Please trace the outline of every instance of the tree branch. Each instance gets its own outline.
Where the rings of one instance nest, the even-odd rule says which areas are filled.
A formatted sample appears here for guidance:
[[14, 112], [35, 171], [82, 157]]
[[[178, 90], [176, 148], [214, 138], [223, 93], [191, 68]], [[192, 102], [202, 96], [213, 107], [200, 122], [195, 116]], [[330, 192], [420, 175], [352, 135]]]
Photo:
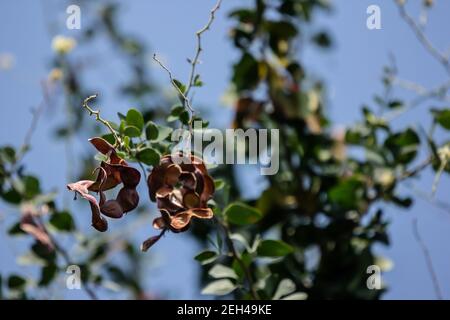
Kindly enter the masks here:
[[186, 89], [185, 94], [187, 97], [194, 83], [196, 65], [198, 64], [200, 55], [203, 49], [201, 43], [201, 38], [202, 34], [209, 30], [215, 18], [215, 14], [220, 7], [222, 0], [218, 0], [218, 1], [211, 11], [209, 19], [206, 25], [202, 28], [196, 32], [197, 42], [197, 46], [196, 51], [194, 57], [190, 62], [191, 66], [191, 72], [190, 70], [189, 80]]
[[396, 1], [399, 11], [400, 15], [407, 23], [411, 28], [414, 33], [426, 50], [442, 64], [446, 71], [450, 74], [450, 65], [449, 58], [442, 53], [437, 49], [436, 49], [419, 26], [411, 16], [407, 12], [403, 3]]
[[[40, 217], [38, 217], [38, 221], [47, 234], [57, 253], [59, 253], [67, 265], [74, 265], [74, 263], [72, 262], [68, 253], [58, 242], [54, 236], [48, 231]], [[89, 297], [94, 300], [98, 300], [98, 298], [95, 292], [89, 287], [87, 283], [83, 283], [83, 288]]]
[[413, 233], [415, 238], [419, 244], [424, 255], [428, 270], [431, 276], [431, 277], [433, 284], [435, 293], [438, 299], [441, 300], [443, 299], [442, 293], [436, 273], [433, 265], [431, 256], [429, 251], [426, 245], [420, 235], [418, 228], [418, 223], [417, 218], [414, 218], [413, 223]]
[[153, 60], [157, 62], [167, 73], [169, 77], [171, 83], [177, 91], [178, 93], [182, 98], [185, 105], [193, 115], [194, 111], [187, 96], [185, 94], [177, 84], [171, 72], [168, 67], [165, 66], [157, 57], [156, 53], [154, 53], [153, 58]]
[[113, 135], [117, 144], [122, 145], [122, 142], [116, 132], [108, 121], [100, 117], [100, 110], [94, 111], [88, 104], [89, 101], [96, 98], [98, 95], [97, 93], [86, 98], [83, 103], [82, 106], [84, 108], [88, 111], [90, 116], [94, 115], [96, 120], [97, 121], [101, 123], [107, 127]]

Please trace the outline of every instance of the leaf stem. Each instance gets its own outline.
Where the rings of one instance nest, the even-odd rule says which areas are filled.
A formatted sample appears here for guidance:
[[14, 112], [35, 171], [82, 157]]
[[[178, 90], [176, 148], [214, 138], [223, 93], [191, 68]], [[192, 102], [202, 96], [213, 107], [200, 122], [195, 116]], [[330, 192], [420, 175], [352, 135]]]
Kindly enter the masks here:
[[243, 271], [246, 279], [248, 283], [249, 289], [251, 295], [254, 300], [260, 300], [260, 298], [255, 288], [252, 276], [249, 269], [245, 264], [241, 258], [235, 247], [232, 238], [231, 240], [230, 232], [229, 228], [226, 223], [225, 223], [219, 219], [216, 219], [218, 223], [222, 228], [225, 238], [226, 243], [230, 250], [233, 257], [238, 263]]

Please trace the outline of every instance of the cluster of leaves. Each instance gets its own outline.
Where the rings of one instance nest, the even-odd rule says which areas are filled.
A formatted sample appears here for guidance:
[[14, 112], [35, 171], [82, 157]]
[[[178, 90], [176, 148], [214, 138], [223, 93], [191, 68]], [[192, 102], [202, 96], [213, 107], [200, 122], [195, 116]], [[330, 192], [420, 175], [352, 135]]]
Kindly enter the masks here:
[[[381, 114], [362, 106], [362, 121], [341, 132], [333, 130], [330, 119], [324, 114], [323, 100], [323, 85], [309, 77], [294, 53], [299, 39], [308, 40], [323, 47], [331, 47], [331, 39], [324, 31], [309, 36], [301, 31], [303, 26], [311, 21], [314, 11], [331, 9], [322, 1], [305, 1], [283, 0], [273, 1], [255, 0], [253, 7], [236, 9], [228, 15], [236, 23], [231, 32], [231, 39], [241, 55], [234, 66], [231, 82], [238, 97], [234, 125], [241, 128], [280, 128], [280, 172], [267, 178], [269, 186], [259, 197], [244, 204], [235, 202], [217, 214], [230, 224], [231, 241], [239, 243], [237, 253], [221, 252], [221, 240], [213, 241], [217, 251], [205, 251], [195, 258], [205, 264], [215, 263], [207, 272], [213, 279], [222, 278], [206, 285], [203, 293], [223, 295], [234, 291], [236, 297], [252, 298], [279, 298], [277, 283], [296, 288], [302, 293], [294, 297], [318, 299], [343, 298], [376, 299], [386, 290], [368, 290], [367, 285], [367, 267], [377, 262], [372, 247], [378, 243], [389, 245], [388, 224], [383, 213], [383, 204], [392, 204], [406, 209], [412, 205], [412, 198], [400, 196], [397, 186], [404, 180], [416, 176], [430, 163], [436, 172], [441, 168], [448, 169], [447, 162], [442, 156], [446, 143], [437, 145], [430, 133], [422, 135], [419, 129], [411, 127], [393, 129], [384, 114], [405, 109], [403, 101], [391, 97], [392, 83], [385, 76], [386, 97], [375, 96], [375, 103]], [[225, 203], [239, 198], [239, 184], [244, 183], [227, 168], [218, 168], [217, 173], [222, 172], [228, 188], [226, 196], [219, 194], [215, 201]], [[433, 117], [432, 129], [436, 124], [449, 129], [448, 109], [431, 110]], [[424, 145], [429, 147], [430, 155], [415, 167], [420, 149]], [[261, 240], [262, 234], [278, 234], [277, 240]], [[196, 236], [206, 241], [204, 229], [199, 228]], [[245, 280], [242, 270], [243, 264], [249, 274]], [[264, 257], [271, 257], [271, 261], [259, 261]], [[386, 74], [393, 72], [387, 68]]]
[[[4, 298], [35, 298], [41, 295], [45, 296], [48, 288], [60, 288], [57, 280], [67, 278], [66, 268], [73, 263], [81, 268], [82, 286], [90, 298], [97, 298], [95, 291], [100, 288], [114, 291], [125, 290], [134, 298], [152, 298], [145, 293], [140, 273], [136, 272], [143, 261], [137, 244], [131, 241], [131, 232], [127, 238], [126, 225], [120, 239], [116, 235], [98, 236], [86, 235], [83, 227], [76, 228], [74, 216], [78, 210], [73, 211], [65, 203], [63, 207], [58, 205], [56, 192], [47, 193], [41, 190], [39, 177], [28, 173], [23, 160], [31, 146], [26, 144], [16, 149], [11, 146], [2, 146], [0, 150], [0, 197], [5, 204], [8, 212], [16, 213], [15, 218], [8, 214], [8, 221], [15, 221], [9, 228], [9, 236], [19, 239], [25, 238], [32, 239], [29, 250], [17, 258], [17, 263], [38, 269], [40, 276], [36, 281], [29, 277], [14, 273], [9, 275], [2, 272], [0, 276], [0, 296]], [[105, 3], [99, 11], [93, 8], [85, 12], [100, 13], [85, 20], [93, 25], [83, 28], [84, 32], [77, 40], [78, 46], [87, 46], [103, 34], [123, 52], [133, 76], [119, 91], [134, 101], [148, 101], [150, 96], [155, 106], [141, 103], [144, 107], [142, 112], [134, 109], [129, 110], [126, 115], [119, 114], [119, 124], [111, 123], [123, 143], [120, 153], [127, 159], [149, 165], [158, 163], [161, 152], [166, 152], [167, 146], [164, 142], [171, 133], [171, 128], [158, 125], [151, 121], [160, 114], [167, 116], [167, 111], [159, 112], [158, 102], [162, 100], [154, 91], [147, 72], [144, 59], [147, 53], [145, 46], [131, 36], [123, 34], [116, 20], [116, 5]], [[88, 93], [94, 91], [88, 89], [83, 82], [83, 72], [88, 68], [68, 52], [57, 52], [52, 60], [50, 76], [44, 87], [44, 103], [35, 112], [32, 127], [45, 115], [45, 108], [53, 102], [52, 92], [62, 88], [67, 116], [63, 124], [56, 129], [56, 135], [71, 147], [71, 139], [77, 135], [85, 138], [87, 134], [98, 130], [93, 121], [86, 121], [88, 114], [81, 106]], [[44, 213], [38, 217], [40, 226], [48, 234], [52, 248], [50, 249], [33, 234], [26, 233], [20, 225], [26, 209]], [[70, 170], [72, 175], [89, 176], [92, 172], [94, 159], [90, 158], [79, 174]], [[60, 240], [70, 237], [72, 246], [65, 248], [61, 245]], [[115, 143], [113, 136], [108, 133], [104, 138]], [[122, 259], [111, 261], [112, 255], [122, 255]], [[33, 128], [30, 129], [28, 138], [32, 138]], [[133, 46], [140, 50], [131, 50]], [[132, 141], [139, 137], [139, 142]]]

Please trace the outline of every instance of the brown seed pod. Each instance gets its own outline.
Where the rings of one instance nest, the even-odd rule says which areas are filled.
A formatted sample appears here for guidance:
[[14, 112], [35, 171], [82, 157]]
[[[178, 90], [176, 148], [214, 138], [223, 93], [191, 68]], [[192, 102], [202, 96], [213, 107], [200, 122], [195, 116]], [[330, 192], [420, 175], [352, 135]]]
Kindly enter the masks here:
[[[108, 161], [102, 161], [98, 168], [98, 173], [96, 181], [84, 180], [66, 185], [68, 189], [80, 195], [90, 202], [92, 217], [92, 224], [95, 229], [102, 232], [107, 230], [108, 226], [106, 219], [100, 214], [113, 218], [121, 218], [123, 214], [133, 210], [138, 206], [139, 198], [136, 188], [140, 180], [140, 172], [136, 169], [129, 166], [126, 161], [118, 156], [115, 148], [104, 139], [96, 137], [89, 140], [97, 150], [108, 157]], [[115, 200], [107, 200], [105, 196], [104, 191], [112, 189], [122, 183], [123, 185]], [[98, 200], [88, 192], [97, 192], [100, 198], [99, 202]]]
[[[209, 175], [205, 165], [201, 159], [193, 155], [183, 158], [184, 162], [179, 164], [174, 162], [171, 155], [167, 155], [162, 157], [159, 165], [154, 168], [149, 176], [147, 181], [150, 199], [156, 202], [162, 216], [153, 220], [153, 227], [163, 232], [168, 229], [176, 233], [186, 231], [189, 227], [192, 218], [209, 219], [213, 218], [213, 212], [207, 205], [208, 200], [212, 198], [215, 190], [213, 180]], [[149, 241], [153, 244], [154, 239], [150, 237]]]

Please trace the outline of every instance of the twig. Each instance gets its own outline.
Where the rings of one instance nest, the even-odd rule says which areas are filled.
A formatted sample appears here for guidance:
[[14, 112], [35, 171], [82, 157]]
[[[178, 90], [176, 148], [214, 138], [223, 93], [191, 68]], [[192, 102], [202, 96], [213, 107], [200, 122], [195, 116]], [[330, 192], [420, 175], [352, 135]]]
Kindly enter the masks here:
[[194, 58], [190, 61], [191, 69], [187, 85], [184, 91], [179, 87], [174, 78], [172, 73], [169, 68], [162, 63], [157, 57], [155, 52], [153, 56], [153, 60], [157, 62], [167, 73], [169, 77], [171, 83], [178, 93], [182, 99], [183, 105], [188, 109], [191, 114], [191, 118], [189, 124], [189, 129], [192, 134], [192, 123], [195, 112], [191, 105], [190, 99], [188, 98], [188, 94], [192, 87], [193, 83], [195, 79], [195, 68], [198, 63], [201, 52], [203, 49], [201, 45], [201, 37], [203, 33], [209, 30], [215, 18], [215, 14], [220, 7], [222, 0], [218, 0], [218, 1], [211, 11], [209, 19], [206, 25], [198, 31], [196, 32], [197, 42], [197, 46]]
[[[72, 262], [68, 253], [58, 242], [47, 229], [44, 224], [41, 218], [39, 217], [38, 216], [38, 221], [47, 234], [56, 252], [59, 253], [67, 265], [73, 265], [74, 263]], [[98, 300], [98, 298], [95, 292], [89, 287], [87, 283], [83, 283], [83, 288], [90, 298], [94, 300]]]
[[430, 156], [427, 158], [421, 163], [414, 168], [410, 170], [403, 173], [398, 179], [400, 181], [404, 180], [417, 175], [418, 174], [428, 166], [432, 162], [433, 158], [434, 157]]
[[[387, 121], [391, 121], [393, 120], [402, 114], [414, 108], [424, 102], [428, 99], [433, 98], [437, 98], [445, 102], [450, 101], [450, 97], [445, 94], [450, 88], [450, 81], [446, 81], [448, 82], [443, 83], [436, 87], [428, 90], [423, 87], [417, 84], [414, 89], [419, 96], [414, 99], [406, 106], [398, 110], [393, 111], [385, 114], [383, 118]], [[411, 88], [412, 83], [409, 83], [410, 87], [409, 89], [413, 90], [412, 86]], [[395, 81], [398, 83], [396, 79]]]
[[175, 81], [171, 71], [158, 59], [156, 53], [154, 53], [153, 58], [153, 60], [157, 62], [167, 73], [172, 84], [182, 98], [185, 105], [189, 110], [194, 115], [194, 111], [187, 96], [185, 94], [179, 87]]
[[23, 158], [28, 150], [31, 142], [32, 137], [37, 127], [40, 118], [49, 103], [49, 94], [47, 85], [46, 85], [45, 80], [43, 83], [42, 81], [43, 98], [37, 109], [33, 110], [33, 115], [32, 120], [30, 126], [27, 131], [23, 142], [20, 148], [15, 162], [16, 164], [20, 163]]
[[238, 263], [243, 271], [246, 279], [248, 283], [249, 289], [251, 295], [254, 300], [258, 300], [260, 299], [258, 294], [255, 289], [252, 276], [250, 272], [250, 271], [242, 260], [234, 245], [233, 241], [230, 236], [230, 231], [227, 225], [223, 222], [218, 219], [217, 220], [218, 224], [222, 227], [227, 245], [229, 248], [234, 258]]
[[88, 102], [93, 99], [95, 99], [98, 95], [97, 93], [86, 98], [83, 103], [82, 107], [86, 109], [89, 113], [90, 116], [94, 115], [97, 121], [101, 123], [107, 127], [113, 135], [117, 144], [122, 145], [122, 142], [116, 132], [108, 121], [100, 117], [100, 110], [95, 111], [90, 106], [89, 108]]
[[427, 193], [414, 186], [414, 184], [410, 183], [406, 183], [405, 186], [411, 190], [417, 197], [419, 197], [425, 201], [426, 201], [431, 205], [438, 209], [447, 214], [450, 214], [450, 204], [436, 199], [435, 197], [431, 196]]
[[211, 11], [209, 19], [206, 25], [202, 28], [196, 32], [197, 42], [197, 46], [195, 54], [193, 59], [191, 61], [190, 59], [191, 69], [189, 79], [185, 92], [186, 97], [189, 93], [194, 81], [195, 77], [195, 70], [197, 63], [198, 65], [200, 55], [202, 50], [203, 50], [201, 43], [201, 37], [203, 33], [210, 29], [211, 26], [215, 18], [215, 14], [220, 7], [222, 0], [218, 0], [218, 1]]
[[419, 244], [421, 248], [424, 255], [428, 270], [431, 276], [434, 288], [435, 293], [438, 299], [442, 301], [443, 297], [442, 293], [436, 273], [433, 265], [431, 256], [429, 251], [426, 245], [420, 235], [418, 228], [418, 223], [417, 218], [413, 218], [413, 233], [415, 238]]
[[406, 12], [405, 5], [402, 3], [397, 2], [397, 4], [401, 17], [406, 21], [413, 31], [418, 39], [429, 53], [437, 59], [444, 67], [446, 71], [450, 74], [450, 65], [449, 58], [446, 56], [433, 46], [433, 45], [422, 30], [411, 16]]

